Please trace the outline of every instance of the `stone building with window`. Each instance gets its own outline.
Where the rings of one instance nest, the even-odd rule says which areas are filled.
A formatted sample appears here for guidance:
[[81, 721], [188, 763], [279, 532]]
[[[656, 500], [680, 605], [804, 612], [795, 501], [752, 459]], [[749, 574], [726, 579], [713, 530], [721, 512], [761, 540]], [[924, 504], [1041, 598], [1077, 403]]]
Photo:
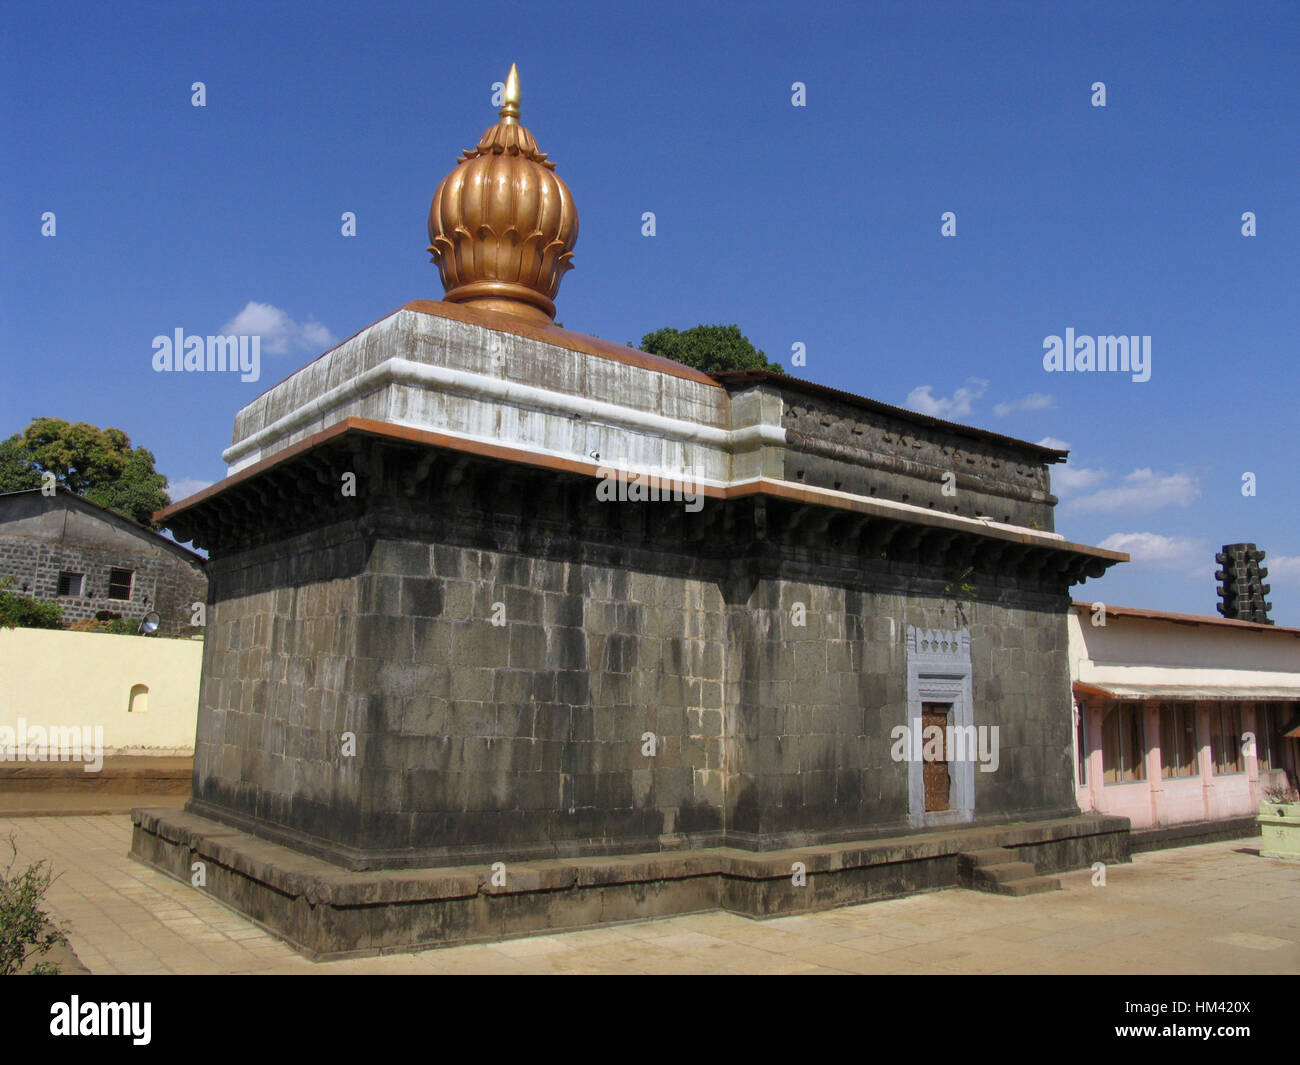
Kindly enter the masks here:
[[[1049, 470], [1065, 453], [770, 372], [709, 373], [554, 325], [554, 298], [578, 237], [573, 198], [520, 120], [513, 70], [500, 117], [435, 190], [427, 228], [446, 297], [406, 303], [278, 383], [237, 413], [225, 480], [159, 514], [178, 535], [209, 551], [211, 591], [191, 801], [185, 812], [137, 810], [133, 854], [187, 881], [192, 860], [208, 863], [208, 889], [315, 956], [436, 944], [720, 906], [756, 916], [793, 912], [978, 879], [984, 864], [1026, 875], [1127, 856], [1127, 822], [1078, 812], [1069, 750], [1068, 590], [1128, 557], [1055, 533]], [[927, 726], [939, 730], [938, 746], [914, 757]]]
[[188, 636], [204, 631], [191, 626], [194, 603], [206, 603], [207, 585], [203, 556], [110, 510], [61, 488], [47, 496], [39, 489], [0, 494], [0, 578], [14, 577], [10, 589], [36, 599], [55, 602], [62, 608], [64, 624], [101, 616], [138, 620], [150, 612], [159, 613], [161, 635]]
[[1129, 818], [1134, 828], [1166, 841], [1184, 836], [1252, 833], [1259, 800], [1268, 786], [1296, 787], [1300, 757], [1300, 630], [1221, 618], [1075, 602], [1069, 621], [1070, 664], [1073, 682], [1075, 778], [1079, 808]]

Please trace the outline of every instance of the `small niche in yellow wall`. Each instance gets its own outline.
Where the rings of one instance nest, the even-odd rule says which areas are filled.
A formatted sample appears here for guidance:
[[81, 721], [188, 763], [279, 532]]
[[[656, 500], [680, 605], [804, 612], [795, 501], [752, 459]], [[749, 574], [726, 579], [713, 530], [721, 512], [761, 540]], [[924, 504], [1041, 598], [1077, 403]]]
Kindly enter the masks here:
[[143, 684], [136, 684], [131, 687], [128, 708], [128, 713], [144, 713], [148, 711], [148, 686]]

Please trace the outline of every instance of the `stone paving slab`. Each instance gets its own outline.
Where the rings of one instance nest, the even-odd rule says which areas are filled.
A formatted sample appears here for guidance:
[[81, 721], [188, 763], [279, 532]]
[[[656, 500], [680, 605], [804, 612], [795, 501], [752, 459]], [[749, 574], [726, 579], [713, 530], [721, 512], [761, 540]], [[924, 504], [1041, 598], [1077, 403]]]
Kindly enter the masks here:
[[128, 858], [132, 821], [123, 814], [101, 816], [0, 818], [0, 838], [14, 834], [22, 863], [48, 857], [59, 876], [48, 894], [49, 910], [72, 925], [72, 944], [82, 963], [96, 974], [231, 973], [629, 974], [634, 973], [873, 973], [882, 974], [1065, 973], [1300, 974], [1300, 864], [1258, 857], [1258, 842], [1234, 840], [1135, 855], [1132, 864], [1108, 866], [1106, 887], [1093, 887], [1090, 871], [1059, 874], [1063, 890], [1018, 899], [956, 889], [765, 921], [717, 912], [413, 953], [314, 963], [213, 899]]

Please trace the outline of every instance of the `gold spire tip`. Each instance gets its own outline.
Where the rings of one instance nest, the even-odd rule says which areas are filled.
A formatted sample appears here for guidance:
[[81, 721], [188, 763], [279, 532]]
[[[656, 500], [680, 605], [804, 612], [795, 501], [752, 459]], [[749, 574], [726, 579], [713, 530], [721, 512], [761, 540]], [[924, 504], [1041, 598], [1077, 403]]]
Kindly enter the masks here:
[[503, 105], [499, 113], [501, 120], [505, 122], [517, 122], [520, 116], [520, 93], [519, 78], [516, 64], [512, 64], [506, 80]]

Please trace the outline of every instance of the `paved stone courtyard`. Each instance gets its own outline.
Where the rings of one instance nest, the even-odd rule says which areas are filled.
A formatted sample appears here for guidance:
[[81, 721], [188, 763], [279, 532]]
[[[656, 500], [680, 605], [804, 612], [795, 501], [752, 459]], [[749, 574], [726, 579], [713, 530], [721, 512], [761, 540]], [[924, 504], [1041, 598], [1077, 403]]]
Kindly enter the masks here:
[[112, 816], [0, 818], [0, 838], [15, 835], [21, 864], [48, 857], [60, 875], [48, 894], [49, 909], [72, 926], [72, 944], [82, 962], [95, 974], [206, 973], [588, 973], [869, 973], [880, 974], [1069, 973], [1292, 974], [1300, 972], [1300, 866], [1257, 857], [1258, 839], [1237, 840], [1137, 855], [1132, 865], [1107, 867], [1107, 886], [1093, 888], [1088, 870], [1061, 875], [1062, 891], [1013, 899], [958, 889], [762, 922], [720, 912], [407, 954], [314, 964], [210, 898], [127, 858], [131, 829], [129, 816]]

